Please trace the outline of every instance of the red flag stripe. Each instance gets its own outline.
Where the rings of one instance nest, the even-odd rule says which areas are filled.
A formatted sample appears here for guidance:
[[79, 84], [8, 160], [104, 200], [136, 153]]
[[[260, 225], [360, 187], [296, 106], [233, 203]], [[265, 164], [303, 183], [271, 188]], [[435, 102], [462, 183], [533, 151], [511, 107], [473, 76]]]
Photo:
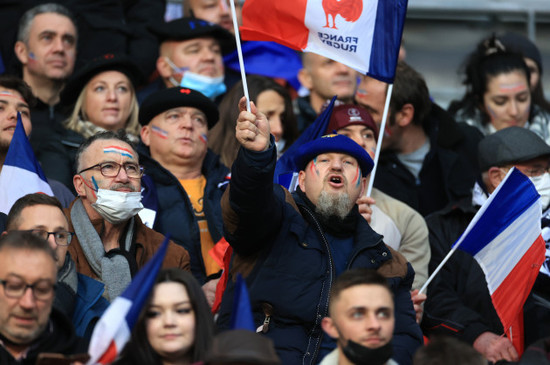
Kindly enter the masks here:
[[[274, 1], [256, 0], [247, 0], [244, 5], [242, 13], [243, 15], [243, 24], [240, 29], [243, 40], [265, 40], [274, 41], [294, 49], [305, 49], [308, 43], [309, 31], [304, 23], [307, 1], [303, 0], [278, 0]], [[269, 33], [260, 30], [263, 29], [269, 29]], [[287, 9], [292, 9], [291, 13]]]

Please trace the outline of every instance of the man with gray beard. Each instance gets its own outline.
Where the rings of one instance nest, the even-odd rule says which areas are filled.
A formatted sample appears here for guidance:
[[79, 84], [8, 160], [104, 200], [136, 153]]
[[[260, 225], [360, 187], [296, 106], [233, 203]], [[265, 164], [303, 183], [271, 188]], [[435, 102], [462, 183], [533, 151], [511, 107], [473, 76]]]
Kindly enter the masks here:
[[322, 191], [319, 196], [316, 209], [317, 214], [324, 217], [329, 217], [334, 216], [340, 218], [342, 221], [349, 213], [349, 208], [352, 204], [348, 194], [346, 193], [337, 194], [337, 195], [328, 193], [327, 191]]
[[255, 325], [259, 331], [272, 339], [283, 364], [314, 364], [335, 348], [335, 341], [323, 333], [321, 326], [322, 318], [328, 315], [329, 292], [335, 279], [340, 273], [353, 268], [369, 268], [377, 270], [388, 279], [395, 302], [396, 325], [393, 336], [394, 359], [400, 364], [410, 364], [412, 356], [422, 342], [422, 335], [416, 321], [410, 294], [414, 272], [404, 257], [384, 244], [381, 236], [374, 232], [360, 214], [355, 203], [366, 187], [366, 178], [374, 165], [366, 150], [344, 135], [329, 135], [302, 145], [295, 156], [296, 165], [300, 170], [297, 192], [291, 194], [281, 186], [272, 184], [276, 157], [276, 149], [267, 118], [251, 102], [251, 112], [246, 112], [244, 97], [239, 105], [241, 111], [236, 126], [236, 138], [242, 146], [233, 165], [231, 182], [222, 199], [225, 237], [234, 251], [227, 287], [222, 302], [218, 322], [223, 329], [229, 327], [235, 288], [235, 278], [238, 273], [244, 277], [248, 286]]

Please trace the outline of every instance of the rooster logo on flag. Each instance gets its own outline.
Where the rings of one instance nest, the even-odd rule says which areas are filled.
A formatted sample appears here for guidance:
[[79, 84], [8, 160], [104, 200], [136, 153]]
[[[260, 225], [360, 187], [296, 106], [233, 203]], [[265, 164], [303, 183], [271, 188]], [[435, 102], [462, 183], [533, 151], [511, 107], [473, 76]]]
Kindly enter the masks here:
[[[361, 15], [363, 8], [363, 0], [323, 0], [322, 3], [326, 18], [326, 23], [324, 28], [329, 28], [338, 29], [336, 26], [336, 17], [339, 13], [347, 22], [356, 22]], [[332, 27], [330, 27], [329, 16], [332, 17]]]

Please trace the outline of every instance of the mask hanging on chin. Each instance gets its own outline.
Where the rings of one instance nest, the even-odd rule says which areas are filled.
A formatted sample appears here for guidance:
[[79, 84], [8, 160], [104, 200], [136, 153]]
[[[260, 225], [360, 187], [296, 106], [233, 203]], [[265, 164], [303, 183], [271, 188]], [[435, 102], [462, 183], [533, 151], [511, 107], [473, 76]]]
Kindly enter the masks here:
[[226, 91], [226, 87], [224, 83], [224, 77], [222, 76], [214, 78], [186, 71], [183, 75], [180, 85], [181, 87], [188, 88], [198, 91], [202, 93], [210, 99], [214, 99], [218, 96], [222, 94]]
[[393, 351], [391, 341], [379, 348], [371, 349], [360, 344], [352, 341], [348, 339], [347, 345], [342, 348], [344, 354], [347, 359], [356, 365], [366, 364], [371, 365], [384, 365], [391, 358]]
[[548, 207], [550, 203], [550, 173], [547, 172], [539, 176], [529, 177], [529, 178], [535, 187], [537, 191], [541, 197], [542, 210], [545, 211]]
[[106, 220], [112, 224], [119, 224], [126, 221], [138, 213], [143, 207], [140, 200], [142, 199], [141, 192], [124, 192], [102, 189], [98, 189], [96, 194], [97, 198], [96, 202], [91, 204], [94, 209]]
[[174, 75], [182, 75], [182, 80], [178, 83], [173, 75], [168, 80], [175, 86], [179, 86], [192, 89], [201, 92], [210, 99], [214, 99], [218, 96], [226, 92], [227, 89], [224, 83], [224, 76], [216, 77], [210, 77], [194, 73], [189, 71], [189, 68], [185, 67], [178, 67], [167, 57], [164, 58], [174, 72]]

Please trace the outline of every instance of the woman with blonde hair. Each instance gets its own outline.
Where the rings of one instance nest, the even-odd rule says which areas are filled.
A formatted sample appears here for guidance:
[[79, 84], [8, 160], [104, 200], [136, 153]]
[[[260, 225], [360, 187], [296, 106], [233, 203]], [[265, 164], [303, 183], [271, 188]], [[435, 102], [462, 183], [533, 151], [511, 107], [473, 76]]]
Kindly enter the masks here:
[[141, 72], [137, 66], [124, 55], [107, 54], [92, 60], [73, 74], [67, 83], [61, 94], [61, 101], [63, 105], [73, 105], [71, 115], [65, 122], [57, 140], [49, 143], [41, 154], [41, 162], [47, 176], [63, 182], [69, 188], [73, 189], [72, 183], [75, 155], [80, 144], [90, 137], [100, 132], [124, 129], [132, 142], [138, 142], [139, 138], [140, 126], [138, 120], [138, 104], [135, 90], [142, 78]]

